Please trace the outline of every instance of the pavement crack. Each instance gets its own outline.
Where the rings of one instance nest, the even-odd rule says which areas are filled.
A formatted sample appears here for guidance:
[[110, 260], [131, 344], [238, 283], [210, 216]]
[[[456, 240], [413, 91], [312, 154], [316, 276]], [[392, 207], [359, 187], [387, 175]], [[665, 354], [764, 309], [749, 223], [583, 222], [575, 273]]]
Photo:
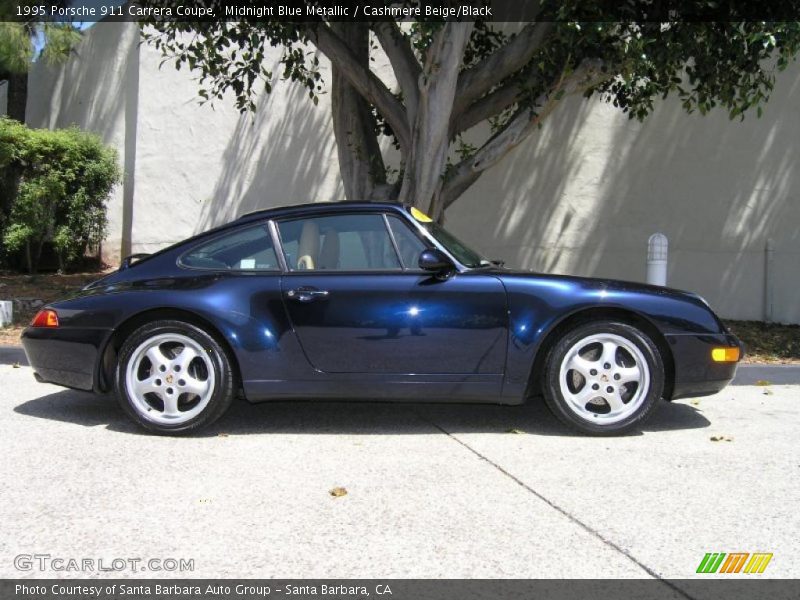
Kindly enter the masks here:
[[639, 560], [628, 551], [606, 537], [596, 529], [589, 525], [536, 490], [485, 455], [475, 449], [455, 435], [435, 422], [414, 410], [418, 417], [440, 431], [483, 461], [487, 463], [522, 488], [546, 504], [605, 545], [623, 556], [635, 564], [653, 578], [658, 580], [684, 598], [688, 600], [695, 600], [695, 598]]

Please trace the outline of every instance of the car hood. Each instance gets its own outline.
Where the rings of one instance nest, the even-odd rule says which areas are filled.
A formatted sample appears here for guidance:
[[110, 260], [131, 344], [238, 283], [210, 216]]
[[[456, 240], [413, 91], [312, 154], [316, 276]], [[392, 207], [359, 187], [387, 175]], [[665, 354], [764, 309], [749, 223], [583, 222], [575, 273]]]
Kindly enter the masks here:
[[606, 278], [583, 277], [579, 276], [541, 273], [532, 271], [496, 268], [491, 271], [503, 281], [522, 281], [527, 280], [539, 282], [548, 281], [555, 283], [562, 283], [571, 287], [587, 290], [623, 292], [668, 298], [686, 301], [709, 309], [709, 303], [700, 295], [691, 291], [639, 282]]

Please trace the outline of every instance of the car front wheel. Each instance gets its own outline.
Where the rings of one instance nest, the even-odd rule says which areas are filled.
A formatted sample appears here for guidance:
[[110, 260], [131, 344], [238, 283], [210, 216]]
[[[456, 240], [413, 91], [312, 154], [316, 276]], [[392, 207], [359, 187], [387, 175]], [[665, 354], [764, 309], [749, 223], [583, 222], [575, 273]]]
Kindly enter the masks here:
[[645, 332], [629, 324], [615, 321], [595, 321], [578, 325], [566, 333], [550, 351], [546, 365], [545, 400], [552, 413], [564, 423], [585, 433], [600, 435], [619, 434], [641, 425], [652, 415], [663, 393], [665, 375], [663, 361], [658, 348]]
[[230, 406], [234, 391], [233, 375], [230, 360], [225, 351], [213, 337], [195, 325], [180, 321], [164, 320], [146, 324], [134, 332], [126, 341], [120, 350], [116, 381], [119, 401], [124, 411], [137, 423], [152, 432], [171, 435], [188, 433], [209, 425], [220, 417]]

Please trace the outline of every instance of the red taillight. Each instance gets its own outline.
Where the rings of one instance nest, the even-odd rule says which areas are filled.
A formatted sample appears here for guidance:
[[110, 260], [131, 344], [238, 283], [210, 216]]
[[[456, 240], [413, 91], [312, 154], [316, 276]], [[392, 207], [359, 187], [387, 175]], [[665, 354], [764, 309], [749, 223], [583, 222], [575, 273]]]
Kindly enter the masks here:
[[59, 326], [59, 322], [57, 313], [54, 310], [46, 309], [38, 312], [32, 321], [31, 326], [34, 327], [49, 327], [53, 328]]

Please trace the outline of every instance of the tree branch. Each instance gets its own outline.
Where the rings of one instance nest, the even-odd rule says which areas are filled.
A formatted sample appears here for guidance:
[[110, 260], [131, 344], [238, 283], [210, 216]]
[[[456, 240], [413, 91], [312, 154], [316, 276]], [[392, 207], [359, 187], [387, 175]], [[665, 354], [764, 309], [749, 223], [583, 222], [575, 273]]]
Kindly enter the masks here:
[[395, 21], [383, 21], [374, 24], [373, 28], [380, 44], [390, 61], [405, 101], [409, 124], [414, 122], [419, 99], [419, 78], [422, 72], [422, 68], [414, 53], [409, 40], [402, 32]]
[[458, 79], [458, 71], [473, 25], [469, 23], [446, 22], [436, 33], [426, 55], [424, 69], [419, 81], [420, 96], [418, 109], [412, 132], [412, 145], [406, 156], [404, 176], [399, 196], [400, 201], [409, 202], [435, 213], [442, 182], [441, 175], [445, 167], [449, 145], [449, 128]]
[[[350, 200], [370, 200], [374, 198], [376, 188], [385, 184], [385, 167], [376, 133], [375, 119], [364, 98], [358, 93], [344, 76], [335, 62], [332, 66], [332, 82], [331, 105], [333, 125], [337, 148], [340, 172], [344, 186], [346, 198]], [[369, 29], [365, 23], [337, 23], [330, 24], [334, 31], [359, 60], [367, 62], [369, 54]]]
[[353, 87], [367, 100], [376, 107], [392, 129], [402, 147], [407, 149], [410, 145], [411, 133], [403, 105], [390, 91], [380, 79], [358, 60], [356, 56], [344, 42], [325, 23], [319, 23], [310, 28], [309, 34], [314, 40], [315, 44], [340, 71]]
[[458, 114], [479, 98], [487, 93], [496, 85], [525, 66], [540, 48], [547, 37], [554, 30], [555, 24], [551, 22], [538, 22], [528, 24], [510, 41], [504, 46], [472, 67], [462, 72], [459, 78], [454, 114]]
[[570, 74], [564, 73], [554, 84], [549, 91], [538, 97], [534, 105], [540, 108], [536, 111], [528, 107], [520, 109], [504, 128], [488, 140], [474, 155], [463, 160], [455, 166], [442, 191], [443, 207], [447, 208], [467, 189], [476, 181], [485, 170], [496, 164], [506, 155], [523, 141], [536, 129], [543, 119], [551, 113], [565, 96], [583, 92], [609, 79], [613, 75], [601, 72], [599, 61], [586, 60]]
[[515, 82], [510, 82], [482, 97], [459, 114], [455, 116], [451, 125], [451, 138], [467, 130], [492, 116], [498, 115], [504, 110], [512, 106], [517, 100], [521, 92], [520, 86]]

